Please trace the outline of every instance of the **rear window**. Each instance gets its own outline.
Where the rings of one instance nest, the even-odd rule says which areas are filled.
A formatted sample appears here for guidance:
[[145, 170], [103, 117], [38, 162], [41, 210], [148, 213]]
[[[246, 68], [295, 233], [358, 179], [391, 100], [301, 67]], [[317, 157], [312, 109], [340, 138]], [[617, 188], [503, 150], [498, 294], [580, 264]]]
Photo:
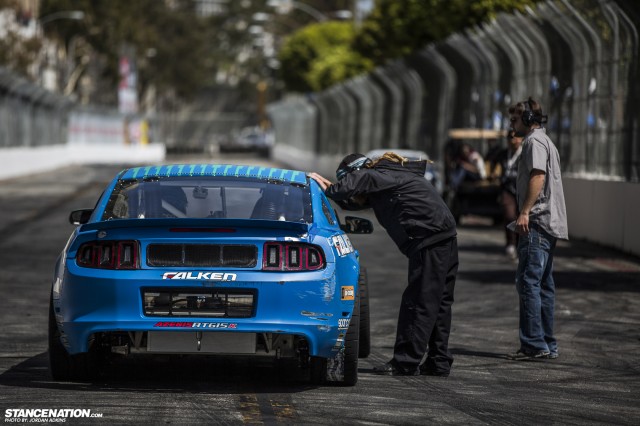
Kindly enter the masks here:
[[255, 179], [235, 179], [211, 177], [161, 177], [148, 179], [124, 180], [119, 181], [110, 196], [102, 220], [142, 218], [211, 218], [260, 219], [310, 223], [312, 219], [310, 195], [308, 186]]

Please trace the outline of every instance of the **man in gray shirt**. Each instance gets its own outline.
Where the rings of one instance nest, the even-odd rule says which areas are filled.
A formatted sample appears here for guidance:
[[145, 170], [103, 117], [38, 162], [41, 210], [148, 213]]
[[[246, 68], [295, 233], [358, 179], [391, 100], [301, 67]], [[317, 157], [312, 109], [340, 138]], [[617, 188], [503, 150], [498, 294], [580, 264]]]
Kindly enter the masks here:
[[553, 333], [555, 294], [555, 286], [553, 278], [553, 253], [558, 239], [568, 239], [568, 231], [566, 213], [558, 151], [542, 126], [546, 119], [539, 104], [531, 98], [526, 101], [517, 103], [509, 108], [511, 128], [524, 137], [516, 184], [517, 190], [518, 215], [514, 229], [520, 236], [517, 250], [519, 261], [516, 278], [516, 285], [519, 296], [520, 310], [519, 330], [520, 348], [515, 352], [507, 355], [508, 359], [519, 360], [538, 358], [554, 359], [558, 357], [558, 345]]

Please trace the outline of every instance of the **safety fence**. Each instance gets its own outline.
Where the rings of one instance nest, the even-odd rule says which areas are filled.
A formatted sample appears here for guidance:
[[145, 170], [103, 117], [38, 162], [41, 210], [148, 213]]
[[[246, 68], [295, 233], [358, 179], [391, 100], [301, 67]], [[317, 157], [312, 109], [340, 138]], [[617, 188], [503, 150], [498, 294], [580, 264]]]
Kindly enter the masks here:
[[15, 75], [0, 66], [0, 148], [23, 147], [37, 147], [47, 145], [66, 144], [67, 133], [68, 114], [73, 104], [68, 98], [54, 94]]
[[43, 172], [72, 164], [85, 163], [144, 163], [162, 161], [165, 156], [165, 145], [151, 142], [150, 122], [141, 117], [123, 115], [111, 109], [80, 105], [72, 99], [46, 90], [0, 67], [0, 164], [0, 179], [4, 179], [37, 172]]
[[441, 42], [431, 44], [410, 56], [322, 92], [290, 97], [268, 106], [268, 112], [276, 133], [277, 151], [285, 155], [295, 152], [310, 159], [309, 167], [318, 167], [323, 158], [334, 160], [349, 152], [364, 152], [379, 148], [404, 148], [424, 150], [436, 161], [442, 160], [450, 128], [478, 128], [499, 130], [508, 128], [508, 106], [531, 96], [542, 104], [544, 113], [549, 115], [547, 130], [559, 149], [565, 173], [569, 176], [591, 177], [636, 182], [640, 180], [640, 145], [638, 124], [640, 116], [638, 17], [613, 0], [559, 0], [545, 2], [524, 14], [501, 14], [490, 23], [455, 34]]
[[239, 131], [247, 124], [248, 114], [244, 113], [193, 112], [184, 108], [174, 111], [164, 111], [148, 117], [134, 114], [123, 114], [114, 109], [93, 106], [81, 105], [69, 97], [51, 92], [0, 66], [0, 150], [10, 148], [33, 148], [63, 145], [85, 146], [108, 145], [116, 146], [145, 144], [155, 142], [161, 143], [171, 150], [182, 151], [205, 151], [229, 135]]

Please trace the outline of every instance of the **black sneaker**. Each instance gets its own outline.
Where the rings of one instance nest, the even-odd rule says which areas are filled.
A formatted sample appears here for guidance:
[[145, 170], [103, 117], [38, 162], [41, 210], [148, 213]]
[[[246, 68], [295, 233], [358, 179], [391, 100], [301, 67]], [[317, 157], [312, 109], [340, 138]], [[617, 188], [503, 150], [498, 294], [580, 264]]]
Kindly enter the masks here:
[[420, 375], [432, 376], [443, 377], [448, 377], [451, 371], [447, 370], [438, 370], [431, 368], [427, 367], [424, 363], [420, 367]]
[[511, 360], [524, 360], [543, 359], [548, 358], [550, 354], [549, 350], [533, 351], [527, 351], [520, 349], [513, 353], [507, 354], [507, 358]]
[[420, 374], [419, 369], [413, 372], [409, 372], [401, 369], [397, 367], [393, 361], [390, 361], [386, 363], [379, 366], [375, 366], [373, 369], [374, 373], [382, 375], [403, 376], [415, 376]]
[[545, 357], [548, 359], [557, 359], [559, 357], [559, 353], [557, 351], [555, 352], [551, 352]]

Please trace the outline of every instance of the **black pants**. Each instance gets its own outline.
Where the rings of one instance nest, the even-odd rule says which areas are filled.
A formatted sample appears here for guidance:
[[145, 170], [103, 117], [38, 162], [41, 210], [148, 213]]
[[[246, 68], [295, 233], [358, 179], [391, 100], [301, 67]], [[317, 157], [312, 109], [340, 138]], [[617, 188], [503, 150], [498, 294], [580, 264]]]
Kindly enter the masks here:
[[417, 369], [426, 351], [427, 353], [426, 365], [429, 369], [439, 372], [449, 371], [453, 360], [448, 348], [448, 341], [450, 332], [455, 283], [458, 266], [458, 255], [457, 240], [455, 237], [422, 249], [409, 257], [408, 285], [403, 294], [399, 315], [394, 353], [394, 364], [409, 373]]

